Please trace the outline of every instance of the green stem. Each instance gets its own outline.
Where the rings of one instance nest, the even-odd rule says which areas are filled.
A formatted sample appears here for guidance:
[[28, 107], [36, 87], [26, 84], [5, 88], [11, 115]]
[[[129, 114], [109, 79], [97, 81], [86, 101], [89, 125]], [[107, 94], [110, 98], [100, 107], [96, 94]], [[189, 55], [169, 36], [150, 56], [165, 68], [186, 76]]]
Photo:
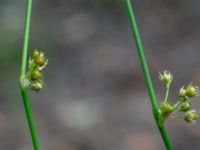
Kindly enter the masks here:
[[39, 148], [40, 150], [39, 145], [36, 132], [35, 129], [34, 123], [31, 110], [29, 101], [28, 97], [28, 93], [27, 89], [22, 89], [21, 92], [22, 96], [25, 109], [27, 119], [31, 135], [33, 145], [34, 149], [35, 150], [39, 150]]
[[170, 84], [167, 84], [166, 87], [166, 93], [164, 101], [166, 103], [168, 100], [170, 87]]
[[163, 123], [161, 117], [159, 110], [159, 107], [156, 98], [149, 71], [144, 53], [141, 41], [137, 26], [134, 14], [132, 7], [131, 2], [130, 0], [125, 0], [126, 7], [127, 9], [130, 22], [133, 35], [136, 45], [136, 46], [140, 60], [144, 75], [146, 82], [147, 87], [149, 94], [151, 103], [154, 116], [156, 123], [157, 126], [160, 132], [162, 138], [165, 144], [167, 150], [173, 150], [172, 145], [170, 142], [169, 138], [166, 131]]
[[25, 24], [24, 33], [23, 48], [22, 58], [21, 73], [21, 79], [25, 78], [26, 74], [27, 59], [28, 51], [29, 38], [30, 28], [31, 14], [32, 4], [32, 0], [27, 0], [26, 3], [27, 1], [26, 6], [26, 11]]
[[176, 110], [181, 103], [182, 101], [179, 100], [174, 104], [173, 108]]
[[24, 37], [23, 44], [22, 59], [21, 70], [20, 79], [20, 83], [21, 93], [23, 100], [25, 110], [26, 114], [26, 116], [28, 123], [34, 148], [34, 150], [40, 150], [36, 132], [35, 129], [34, 123], [33, 119], [30, 105], [28, 97], [28, 90], [26, 85], [23, 84], [25, 84], [24, 81], [26, 77], [26, 68], [27, 64], [28, 46], [29, 40], [30, 26], [31, 16], [32, 0], [27, 0], [26, 7], [26, 15], [25, 20]]

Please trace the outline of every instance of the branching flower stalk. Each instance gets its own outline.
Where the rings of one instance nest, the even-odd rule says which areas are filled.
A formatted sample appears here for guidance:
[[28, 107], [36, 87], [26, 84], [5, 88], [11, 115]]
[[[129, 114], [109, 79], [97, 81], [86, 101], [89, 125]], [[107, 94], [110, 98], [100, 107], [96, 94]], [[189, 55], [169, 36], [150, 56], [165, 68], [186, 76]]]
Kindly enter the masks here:
[[20, 80], [20, 85], [21, 93], [23, 100], [26, 116], [28, 122], [29, 128], [30, 131], [33, 144], [34, 150], [40, 150], [40, 147], [38, 141], [38, 137], [35, 128], [35, 124], [32, 116], [31, 107], [29, 100], [28, 93], [29, 88], [30, 88], [35, 91], [38, 92], [43, 89], [44, 85], [44, 83], [42, 80], [42, 72], [41, 72], [47, 64], [47, 60], [43, 53], [36, 50], [33, 52], [33, 56], [29, 59], [29, 69], [28, 71], [26, 70], [27, 66], [28, 49], [29, 41], [30, 26], [31, 18], [32, 0], [27, 0], [26, 3], [26, 15], [25, 19], [24, 36], [23, 44], [22, 57], [21, 69]]
[[[187, 88], [182, 87], [179, 92], [178, 95], [178, 100], [173, 104], [169, 101], [168, 97], [169, 93], [169, 88], [171, 83], [173, 79], [173, 77], [169, 71], [164, 71], [163, 73], [159, 73], [159, 77], [160, 81], [164, 83], [166, 87], [166, 93], [168, 93], [165, 99], [161, 105], [160, 110], [161, 115], [163, 123], [167, 118], [176, 118], [183, 119], [187, 122], [190, 123], [194, 123], [199, 117], [195, 110], [192, 110], [192, 106], [191, 99], [196, 96], [197, 96], [199, 92], [199, 88], [198, 87], [191, 84], [188, 85]], [[175, 112], [180, 112], [184, 114], [182, 115], [176, 116]]]
[[141, 41], [137, 26], [133, 10], [130, 0], [125, 0], [126, 8], [127, 9], [130, 22], [133, 35], [136, 45], [137, 50], [140, 60], [142, 68], [146, 82], [146, 83], [148, 90], [151, 102], [153, 113], [156, 123], [157, 126], [159, 130], [166, 147], [167, 150], [173, 150], [172, 145], [167, 134], [164, 125], [164, 121], [163, 123], [162, 118], [160, 112], [160, 111], [156, 98], [149, 71], [144, 53]]

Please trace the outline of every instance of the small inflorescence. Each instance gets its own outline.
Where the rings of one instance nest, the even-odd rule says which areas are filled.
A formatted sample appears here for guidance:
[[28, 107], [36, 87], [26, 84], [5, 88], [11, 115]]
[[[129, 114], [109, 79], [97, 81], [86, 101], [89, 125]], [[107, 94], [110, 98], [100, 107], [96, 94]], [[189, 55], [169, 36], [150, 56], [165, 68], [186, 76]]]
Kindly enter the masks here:
[[44, 87], [44, 81], [42, 79], [43, 77], [42, 70], [47, 66], [48, 60], [44, 55], [44, 53], [37, 50], [34, 50], [33, 54], [31, 58], [29, 58], [29, 69], [26, 75], [26, 79], [23, 80], [25, 80], [24, 82], [26, 87], [30, 87], [33, 90], [37, 92], [41, 91]]
[[[165, 99], [161, 105], [159, 111], [161, 116], [161, 120], [164, 122], [168, 117], [175, 118], [179, 118], [183, 119], [187, 122], [192, 123], [196, 121], [199, 117], [199, 116], [196, 111], [192, 109], [192, 106], [191, 99], [195, 97], [199, 94], [199, 90], [198, 86], [194, 86], [192, 83], [187, 86], [186, 88], [184, 87], [183, 87], [180, 89], [178, 99], [176, 103], [172, 104], [168, 99], [169, 90], [171, 83], [173, 79], [173, 75], [168, 71], [165, 70], [163, 73], [159, 73], [159, 77], [160, 81], [164, 83], [166, 87], [166, 94]], [[177, 112], [181, 112], [184, 114], [181, 116], [175, 116], [173, 115]]]

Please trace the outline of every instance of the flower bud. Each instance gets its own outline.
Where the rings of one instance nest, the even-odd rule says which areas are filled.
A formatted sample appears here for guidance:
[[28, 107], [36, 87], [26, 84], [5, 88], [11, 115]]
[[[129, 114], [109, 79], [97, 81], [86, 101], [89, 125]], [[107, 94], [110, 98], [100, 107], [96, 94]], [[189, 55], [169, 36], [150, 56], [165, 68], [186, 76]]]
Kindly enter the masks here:
[[162, 102], [161, 109], [162, 114], [164, 117], [168, 117], [174, 110], [173, 108], [169, 103], [165, 102], [163, 104]]
[[47, 60], [45, 56], [44, 55], [40, 55], [40, 57], [38, 57], [35, 61], [37, 65], [41, 67], [45, 65]]
[[166, 84], [170, 84], [172, 82], [173, 78], [172, 74], [170, 72], [166, 70], [162, 73], [164, 74], [159, 73], [159, 77], [160, 81]]
[[185, 112], [189, 111], [191, 108], [191, 103], [189, 102], [185, 102], [181, 104], [179, 110]]
[[196, 96], [198, 94], [199, 90], [198, 86], [194, 86], [192, 84], [188, 85], [188, 87], [186, 89], [186, 96], [190, 98]]
[[179, 92], [179, 97], [183, 97], [183, 99], [186, 95], [186, 91], [184, 87], [182, 87]]
[[31, 80], [35, 81], [36, 80], [40, 79], [42, 77], [42, 73], [38, 70], [35, 70], [31, 75]]
[[184, 119], [186, 121], [190, 123], [194, 122], [195, 121], [199, 118], [199, 114], [198, 116], [194, 110], [192, 111], [190, 111], [185, 114]]
[[36, 59], [39, 57], [40, 53], [39, 51], [35, 49], [33, 53], [33, 58]]
[[32, 90], [36, 91], [37, 92], [41, 91], [43, 88], [43, 84], [39, 82], [35, 82], [31, 83], [31, 86]]

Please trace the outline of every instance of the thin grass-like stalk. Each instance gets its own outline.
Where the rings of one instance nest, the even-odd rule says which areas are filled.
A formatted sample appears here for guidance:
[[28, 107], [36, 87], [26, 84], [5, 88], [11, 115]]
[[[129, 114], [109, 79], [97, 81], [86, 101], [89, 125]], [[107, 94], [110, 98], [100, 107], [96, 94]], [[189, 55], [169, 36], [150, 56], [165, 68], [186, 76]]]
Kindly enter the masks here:
[[37, 134], [35, 130], [35, 127], [32, 115], [30, 104], [28, 96], [28, 91], [27, 87], [24, 82], [26, 77], [27, 58], [28, 52], [29, 36], [30, 30], [31, 14], [32, 4], [32, 0], [27, 0], [26, 3], [26, 15], [25, 19], [24, 36], [23, 44], [22, 57], [21, 70], [20, 79], [20, 83], [21, 93], [23, 101], [26, 114], [26, 116], [28, 123], [31, 135], [33, 145], [34, 149], [35, 150], [39, 150], [39, 142], [38, 144]]

